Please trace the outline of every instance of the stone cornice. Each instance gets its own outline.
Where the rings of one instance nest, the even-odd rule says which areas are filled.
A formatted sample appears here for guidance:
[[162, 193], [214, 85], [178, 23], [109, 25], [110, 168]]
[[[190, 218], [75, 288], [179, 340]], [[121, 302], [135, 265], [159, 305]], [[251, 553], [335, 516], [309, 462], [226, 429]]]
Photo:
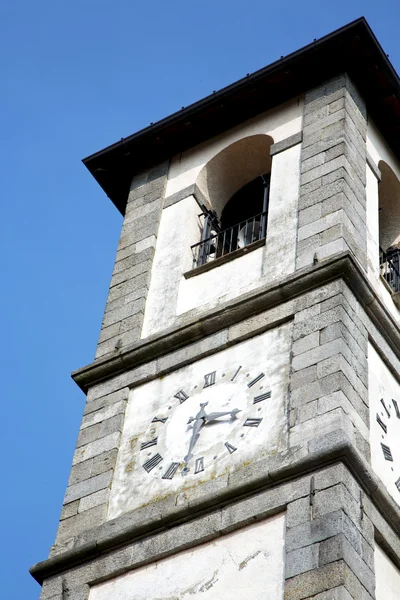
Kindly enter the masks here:
[[349, 252], [344, 252], [317, 264], [297, 271], [283, 280], [271, 286], [266, 285], [225, 304], [223, 308], [199, 315], [198, 311], [192, 311], [182, 318], [178, 326], [165, 331], [160, 335], [153, 336], [137, 342], [120, 353], [100, 359], [72, 373], [72, 378], [85, 393], [92, 385], [104, 381], [125, 371], [139, 366], [208, 336], [243, 320], [280, 304], [337, 278], [342, 278], [363, 306], [368, 315], [384, 336], [395, 354], [400, 358], [400, 328], [383, 304], [367, 279], [364, 271]]
[[398, 508], [378, 479], [365, 459], [355, 448], [346, 434], [341, 428], [320, 437], [309, 443], [309, 454], [298, 458], [295, 450], [289, 450], [285, 456], [278, 459], [280, 464], [275, 467], [269, 463], [264, 465], [262, 460], [255, 463], [249, 474], [246, 466], [246, 477], [241, 478], [240, 472], [225, 476], [233, 482], [222, 491], [218, 487], [218, 480], [209, 482], [210, 489], [208, 495], [191, 505], [177, 506], [169, 504], [165, 509], [165, 516], [157, 515], [147, 507], [143, 507], [141, 516], [137, 517], [138, 511], [133, 511], [89, 531], [90, 539], [65, 552], [38, 563], [29, 569], [32, 575], [41, 585], [45, 579], [119, 548], [125, 544], [137, 541], [146, 536], [155, 534], [186, 521], [192, 520], [208, 512], [213, 512], [228, 503], [235, 502], [251, 494], [268, 489], [287, 481], [334, 463], [341, 462], [347, 467], [396, 533], [400, 535], [400, 524]]

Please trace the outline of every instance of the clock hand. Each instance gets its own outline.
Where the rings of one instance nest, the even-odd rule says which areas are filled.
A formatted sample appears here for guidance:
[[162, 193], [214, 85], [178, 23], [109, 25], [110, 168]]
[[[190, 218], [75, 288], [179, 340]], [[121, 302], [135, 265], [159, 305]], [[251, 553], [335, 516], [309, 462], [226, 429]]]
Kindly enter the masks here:
[[194, 419], [191, 417], [188, 422], [194, 421], [193, 429], [192, 430], [192, 435], [189, 443], [188, 454], [184, 457], [184, 461], [185, 465], [184, 469], [185, 471], [190, 460], [193, 456], [191, 453], [200, 436], [200, 429], [204, 426], [205, 422], [205, 414], [204, 407], [209, 403], [200, 403], [200, 410]]
[[219, 418], [223, 416], [230, 415], [232, 419], [235, 419], [237, 414], [242, 411], [238, 409], [233, 409], [235, 410], [224, 412], [214, 412], [207, 415], [207, 413], [204, 418], [205, 420], [205, 424], [207, 424], [218, 419]]

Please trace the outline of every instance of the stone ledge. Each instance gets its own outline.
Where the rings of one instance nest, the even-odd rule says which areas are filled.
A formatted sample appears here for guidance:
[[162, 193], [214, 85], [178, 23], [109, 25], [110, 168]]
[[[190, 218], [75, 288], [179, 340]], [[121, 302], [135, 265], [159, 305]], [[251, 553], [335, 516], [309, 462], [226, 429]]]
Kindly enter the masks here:
[[[338, 278], [342, 278], [366, 311], [373, 323], [384, 336], [395, 355], [400, 359], [400, 328], [378, 297], [364, 273], [350, 252], [346, 251], [314, 265], [305, 267], [273, 285], [259, 288], [225, 304], [220, 310], [209, 312], [199, 318], [197, 313], [184, 316], [176, 327], [146, 339], [136, 342], [117, 355], [106, 356], [72, 373], [72, 377], [82, 390], [86, 393], [91, 386], [111, 378], [127, 370], [147, 363], [181, 348], [188, 344], [201, 340], [234, 324], [314, 289]], [[209, 352], [217, 352], [227, 345], [235, 344], [238, 340], [224, 342], [220, 347], [216, 346]], [[178, 361], [174, 368], [181, 366]], [[157, 374], [152, 374], [149, 378], [154, 378]]]
[[[161, 501], [155, 508], [156, 512], [149, 511], [150, 506], [145, 507], [146, 516], [138, 517], [138, 511], [133, 511], [86, 532], [85, 537], [72, 549], [50, 558], [33, 566], [30, 571], [33, 577], [40, 583], [45, 579], [104, 554], [125, 544], [137, 541], [146, 536], [156, 534], [183, 523], [192, 521], [208, 513], [245, 499], [256, 492], [268, 491], [270, 495], [274, 488], [329, 466], [335, 463], [343, 463], [363, 489], [379, 507], [380, 511], [395, 531], [400, 535], [399, 509], [379, 481], [362, 455], [356, 450], [343, 430], [336, 430], [314, 441], [310, 446], [310, 454], [298, 458], [295, 452], [288, 452], [284, 464], [273, 468], [263, 469], [260, 460], [252, 470], [252, 479], [242, 480], [237, 472], [231, 475], [231, 485], [228, 484], [217, 492], [210, 490], [209, 497], [201, 497], [191, 503], [173, 507], [169, 504], [162, 515]], [[280, 500], [276, 505], [282, 511], [288, 502], [278, 493]], [[249, 467], [245, 467], [247, 475]]]
[[379, 168], [367, 150], [366, 158], [368, 166], [369, 166], [377, 179], [379, 183], [380, 182], [382, 178], [381, 172]]
[[272, 145], [270, 149], [270, 153], [271, 157], [296, 145], [302, 142], [303, 133], [301, 131]]
[[266, 238], [262, 238], [261, 240], [258, 240], [242, 248], [238, 248], [238, 249], [231, 252], [215, 259], [200, 266], [192, 269], [188, 271], [183, 274], [186, 279], [193, 277], [217, 267], [221, 265], [231, 261], [239, 257], [251, 252], [265, 245], [266, 241]]
[[164, 209], [169, 207], [180, 201], [185, 199], [193, 195], [195, 199], [201, 208], [201, 204], [203, 204], [210, 208], [210, 204], [208, 200], [204, 195], [196, 184], [192, 184], [181, 190], [167, 197], [165, 197], [163, 207]]

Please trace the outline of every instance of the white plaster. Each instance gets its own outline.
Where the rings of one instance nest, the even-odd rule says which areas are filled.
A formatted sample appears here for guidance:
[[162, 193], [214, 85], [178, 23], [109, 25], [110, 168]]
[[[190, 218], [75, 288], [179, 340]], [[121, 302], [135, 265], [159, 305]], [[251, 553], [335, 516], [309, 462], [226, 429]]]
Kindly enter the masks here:
[[381, 278], [381, 270], [379, 264], [379, 213], [379, 185], [376, 177], [369, 165], [366, 165], [366, 191], [367, 207], [366, 211], [367, 229], [367, 268], [368, 278], [381, 301], [396, 321], [400, 324], [400, 313], [393, 301], [391, 293]]
[[258, 249], [194, 277], [187, 279], [182, 278], [179, 285], [176, 312], [179, 315], [197, 307], [205, 309], [214, 307], [253, 289], [261, 284], [262, 269], [264, 261], [265, 247]]
[[271, 136], [275, 143], [301, 131], [303, 108], [303, 100], [298, 98], [254, 118], [227, 132], [203, 143], [173, 158], [170, 166], [166, 191], [167, 197], [195, 183], [202, 169], [211, 159], [225, 148], [240, 139], [250, 135], [263, 134]]
[[375, 551], [374, 555], [375, 563], [375, 571], [376, 585], [375, 594], [376, 600], [398, 600], [400, 592], [400, 571], [381, 548], [379, 545], [375, 544]]
[[301, 143], [274, 156], [272, 165], [270, 198], [267, 231], [267, 237], [265, 258], [263, 266], [263, 278], [268, 281], [281, 278], [293, 272], [295, 268], [295, 261], [297, 226], [297, 215], [300, 180], [300, 165]]
[[284, 535], [285, 519], [283, 515], [278, 515], [196, 547], [179, 553], [133, 571], [91, 588], [88, 600], [187, 600], [198, 597], [204, 600], [268, 600], [279, 600], [283, 599], [284, 577]]
[[[197, 488], [200, 484], [216, 478], [243, 465], [285, 450], [287, 425], [286, 411], [289, 367], [289, 345], [291, 324], [285, 324], [280, 327], [175, 371], [167, 376], [152, 381], [132, 390], [130, 394], [110, 497], [108, 518], [112, 519], [123, 513], [155, 501], [160, 498]], [[240, 410], [236, 418], [231, 420], [228, 416], [203, 426], [190, 463], [188, 474], [183, 471], [183, 460], [188, 451], [193, 425], [188, 423], [190, 417], [195, 417], [203, 402], [208, 402], [205, 412]], [[158, 452], [163, 458], [159, 465], [148, 473], [142, 465]], [[161, 478], [173, 461], [180, 465], [172, 480]], [[204, 388], [204, 375], [216, 370], [216, 380], [214, 385]], [[248, 427], [243, 424], [249, 418], [262, 418], [259, 427]], [[204, 472], [195, 474], [196, 459], [204, 457]], [[190, 397], [181, 404], [174, 395], [181, 389]], [[157, 445], [141, 450], [141, 443], [157, 438]], [[254, 398], [269, 391], [272, 397], [254, 404]], [[261, 373], [266, 375], [251, 387], [246, 385]], [[231, 455], [225, 445], [226, 441], [237, 449]], [[165, 423], [151, 421], [155, 417], [168, 418]], [[243, 367], [231, 382], [231, 380], [239, 366]]]
[[381, 160], [385, 161], [391, 168], [400, 181], [400, 163], [395, 156], [375, 124], [369, 116], [368, 120], [367, 137], [366, 142], [367, 150], [378, 167]]
[[177, 291], [184, 272], [192, 268], [192, 259], [191, 246], [200, 235], [200, 224], [198, 216], [200, 209], [193, 195], [163, 210], [161, 218], [155, 254], [152, 267], [150, 287], [146, 303], [142, 333], [142, 339], [160, 330], [173, 325], [176, 313], [177, 297]]
[[175, 317], [193, 309], [209, 310], [262, 285], [269, 284], [293, 272], [295, 268], [295, 259], [300, 159], [301, 145], [299, 144], [273, 157], [267, 229], [267, 237], [265, 246], [189, 279], [183, 278], [183, 273], [192, 268], [192, 257], [190, 246], [200, 240], [201, 223], [198, 217], [199, 207], [192, 196], [171, 206], [163, 211], [152, 270], [151, 282], [145, 312], [142, 339], [174, 325]]
[[378, 180], [370, 167], [367, 163], [366, 168], [366, 192], [367, 208], [366, 212], [367, 228], [367, 255], [368, 265], [367, 269], [370, 280], [376, 283], [379, 279], [380, 272], [379, 265], [379, 207], [378, 184]]
[[[400, 479], [400, 416], [396, 412], [395, 401], [400, 412], [400, 388], [399, 384], [371, 344], [369, 343], [368, 354], [369, 388], [370, 422], [371, 462], [373, 469], [380, 478], [395, 501], [400, 505], [400, 490], [396, 485], [396, 481]], [[394, 461], [386, 460], [382, 448], [382, 443], [389, 447]], [[378, 422], [377, 414], [387, 428], [386, 434]], [[390, 414], [389, 418], [382, 403], [382, 398]]]
[[271, 183], [267, 230], [266, 246], [202, 274], [188, 279], [181, 279], [177, 304], [177, 314], [181, 314], [195, 308], [211, 308], [267, 283], [271, 283], [293, 272], [295, 267], [297, 211], [299, 188], [299, 172], [301, 145], [299, 144], [274, 156], [271, 177]]

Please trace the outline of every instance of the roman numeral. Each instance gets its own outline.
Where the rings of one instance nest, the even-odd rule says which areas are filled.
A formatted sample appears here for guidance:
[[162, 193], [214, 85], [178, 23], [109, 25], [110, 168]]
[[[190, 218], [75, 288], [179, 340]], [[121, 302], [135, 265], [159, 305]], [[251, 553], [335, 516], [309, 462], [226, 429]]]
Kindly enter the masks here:
[[152, 423], [158, 422], [163, 423], [165, 423], [167, 421], [168, 417], [162, 418], [160, 418], [156, 416], [152, 419]]
[[204, 457], [203, 457], [196, 459], [195, 466], [195, 474], [204, 471]]
[[157, 443], [158, 438], [157, 437], [153, 439], [146, 442], [143, 442], [141, 445], [140, 450], [143, 450], [152, 446], [156, 445]]
[[152, 457], [145, 463], [143, 464], [143, 468], [148, 472], [149, 472], [157, 466], [163, 459], [161, 455], [157, 453]]
[[231, 443], [225, 442], [225, 446], [229, 452], [231, 454], [237, 450], [237, 448], [230, 444]]
[[167, 479], [171, 480], [174, 476], [179, 466], [179, 463], [177, 462], [172, 462], [168, 469], [167, 470], [162, 477], [162, 479]]
[[178, 399], [180, 403], [181, 404], [187, 400], [189, 396], [182, 390], [180, 390], [173, 396]]
[[265, 400], [271, 398], [271, 391], [269, 391], [261, 395], [254, 397], [253, 401], [253, 405], [257, 403]]
[[256, 383], [262, 379], [265, 375], [264, 373], [260, 373], [255, 379], [248, 383], [248, 386], [249, 388], [256, 384]]
[[383, 430], [386, 435], [387, 432], [387, 427], [385, 423], [383, 422], [378, 413], [376, 415], [376, 419], [378, 423]]
[[204, 381], [205, 379], [204, 388], [205, 388], [215, 384], [215, 379], [216, 371], [215, 371], [208, 374], [204, 375]]
[[392, 401], [396, 414], [397, 418], [399, 418], [400, 420], [400, 411], [399, 406], [396, 400], [392, 399]]
[[399, 492], [400, 492], [400, 476], [399, 478], [395, 483], [396, 486]]
[[242, 367], [243, 366], [239, 366], [235, 373], [231, 379], [231, 381], [235, 381], [234, 380], [238, 374]]
[[391, 416], [389, 411], [385, 403], [383, 398], [381, 398], [380, 401], [385, 410], [388, 417], [389, 419], [390, 417]]
[[386, 446], [385, 444], [381, 443], [382, 451], [383, 449], [384, 458], [388, 461], [393, 461], [392, 453], [391, 452], [390, 447]]
[[243, 426], [254, 427], [258, 427], [262, 420], [262, 418], [249, 418], [244, 422]]

